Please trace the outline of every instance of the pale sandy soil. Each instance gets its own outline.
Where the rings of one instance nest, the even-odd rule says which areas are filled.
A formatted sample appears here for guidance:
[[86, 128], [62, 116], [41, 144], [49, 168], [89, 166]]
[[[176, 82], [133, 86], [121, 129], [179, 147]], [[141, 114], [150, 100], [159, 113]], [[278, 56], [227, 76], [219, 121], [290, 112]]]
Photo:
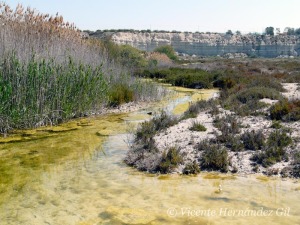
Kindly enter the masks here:
[[[195, 149], [196, 145], [202, 140], [210, 139], [214, 137], [213, 131], [218, 132], [218, 129], [213, 126], [213, 117], [207, 112], [202, 112], [194, 119], [190, 119], [184, 120], [160, 133], [161, 134], [156, 135], [154, 139], [157, 145], [158, 149], [162, 152], [170, 147], [174, 146], [178, 148], [184, 157], [184, 163], [177, 168], [178, 169], [174, 172], [181, 173], [185, 165], [198, 159], [201, 153]], [[268, 173], [272, 170], [277, 170], [280, 172], [281, 169], [287, 166], [291, 162], [283, 162], [277, 163], [267, 169], [259, 165], [257, 172], [253, 171], [252, 161], [250, 159], [254, 152], [255, 151], [249, 151], [235, 152], [229, 151], [230, 166], [229, 171], [236, 167], [239, 174], [264, 173]], [[262, 116], [247, 116], [249, 117], [238, 118], [243, 126], [241, 133], [252, 130], [262, 130], [267, 137], [274, 129], [270, 128], [272, 121], [268, 120]], [[283, 93], [283, 95], [290, 99], [300, 99], [300, 94], [296, 83], [291, 83], [287, 84], [284, 84], [284, 88], [288, 91]], [[295, 139], [300, 139], [300, 121], [296, 122], [290, 123], [282, 123], [282, 125], [291, 129], [291, 136]], [[194, 120], [198, 121], [207, 128], [207, 131], [201, 132], [190, 131], [189, 128]], [[287, 151], [289, 153], [293, 150], [300, 149], [300, 141], [294, 142], [293, 146], [288, 148]], [[233, 113], [220, 108], [221, 113], [218, 116], [222, 116]], [[261, 100], [270, 105], [276, 103], [277, 101], [266, 99]]]
[[282, 93], [285, 97], [291, 100], [294, 99], [300, 99], [300, 87], [298, 83], [283, 83], [283, 87], [287, 90], [287, 92]]

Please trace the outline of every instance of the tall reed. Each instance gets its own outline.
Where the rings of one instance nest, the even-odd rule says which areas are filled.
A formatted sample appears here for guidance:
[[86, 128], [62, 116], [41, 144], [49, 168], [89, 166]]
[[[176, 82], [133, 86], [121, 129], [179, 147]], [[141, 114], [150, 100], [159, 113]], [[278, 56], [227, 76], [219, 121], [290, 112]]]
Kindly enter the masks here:
[[134, 78], [127, 68], [114, 61], [101, 41], [87, 38], [72, 24], [64, 21], [63, 17], [59, 15], [53, 16], [39, 13], [30, 8], [25, 9], [19, 4], [14, 11], [6, 3], [0, 3], [0, 133], [6, 133], [9, 129], [20, 128], [28, 128], [51, 124], [56, 124], [71, 118], [87, 114], [92, 111], [100, 110], [105, 105], [109, 105], [112, 98], [112, 88], [119, 87], [127, 93], [133, 93], [119, 102], [117, 101], [110, 105], [117, 105], [124, 102], [157, 98], [161, 95], [153, 85], [149, 85]]

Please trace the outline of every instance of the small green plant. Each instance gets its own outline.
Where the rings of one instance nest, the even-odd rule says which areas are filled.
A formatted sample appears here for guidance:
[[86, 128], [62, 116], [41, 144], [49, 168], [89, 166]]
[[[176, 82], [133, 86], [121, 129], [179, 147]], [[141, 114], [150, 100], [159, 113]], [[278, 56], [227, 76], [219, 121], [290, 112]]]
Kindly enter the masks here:
[[216, 103], [212, 100], [207, 101], [203, 100], [199, 100], [199, 101], [190, 104], [188, 109], [185, 111], [183, 116], [182, 119], [195, 118], [197, 117], [200, 112], [208, 109], [209, 108], [213, 107], [215, 104]]
[[193, 121], [192, 126], [188, 129], [192, 131], [204, 132], [208, 129], [207, 128], [198, 122], [197, 121]]
[[164, 111], [161, 112], [161, 113], [155, 116], [151, 120], [143, 122], [138, 126], [135, 137], [135, 142], [147, 143], [148, 142], [152, 140], [154, 136], [157, 132], [167, 128], [177, 123], [178, 119], [175, 117], [168, 114]]
[[163, 153], [160, 164], [158, 166], [157, 171], [164, 174], [170, 172], [176, 168], [179, 164], [183, 162], [183, 160], [182, 156], [179, 151], [176, 147], [172, 147]]
[[281, 129], [283, 127], [279, 121], [272, 121], [272, 126], [271, 124], [270, 128], [277, 129]]
[[257, 150], [262, 149], [265, 143], [264, 142], [265, 137], [264, 136], [262, 130], [254, 131], [253, 129], [252, 131], [248, 131], [244, 132], [241, 136], [241, 140], [245, 148], [245, 149], [252, 150]]
[[189, 175], [190, 174], [196, 174], [200, 173], [200, 170], [199, 165], [195, 160], [193, 163], [189, 163], [185, 166], [183, 170], [183, 174]]
[[201, 164], [200, 164], [202, 169], [211, 170], [219, 170], [223, 172], [227, 172], [229, 163], [227, 150], [219, 145], [213, 144], [211, 144], [207, 142], [204, 142], [200, 144], [202, 145], [197, 147], [199, 148], [197, 149], [205, 148], [202, 153], [201, 160]]

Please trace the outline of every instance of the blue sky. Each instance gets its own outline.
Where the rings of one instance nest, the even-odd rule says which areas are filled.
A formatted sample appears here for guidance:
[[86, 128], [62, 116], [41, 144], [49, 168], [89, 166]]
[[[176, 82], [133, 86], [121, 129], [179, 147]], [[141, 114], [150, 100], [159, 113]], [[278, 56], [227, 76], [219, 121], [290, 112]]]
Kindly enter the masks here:
[[57, 12], [70, 22], [74, 22], [78, 28], [91, 30], [104, 29], [143, 29], [162, 30], [199, 31], [226, 32], [229, 28], [233, 31], [239, 30], [244, 33], [253, 32], [262, 32], [265, 27], [270, 26], [281, 28], [282, 31], [285, 27], [300, 27], [300, 0], [85, 0], [87, 1], [77, 0], [11, 0], [5, 2], [14, 8], [19, 2], [24, 6], [29, 6], [43, 13], [57, 14]]

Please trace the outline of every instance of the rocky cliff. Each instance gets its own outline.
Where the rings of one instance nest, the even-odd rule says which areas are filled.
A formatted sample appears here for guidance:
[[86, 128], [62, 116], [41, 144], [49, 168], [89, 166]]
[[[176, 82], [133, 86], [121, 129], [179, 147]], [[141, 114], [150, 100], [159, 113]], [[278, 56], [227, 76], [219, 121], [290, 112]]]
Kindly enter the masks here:
[[[233, 35], [214, 33], [171, 33], [137, 32], [116, 32], [109, 34], [114, 42], [120, 44], [128, 44], [142, 50], [151, 51], [157, 47], [163, 45], [171, 45], [177, 52], [191, 55], [206, 56], [211, 56], [224, 55], [228, 53], [244, 53], [250, 56], [266, 57], [268, 58], [277, 57], [281, 55], [296, 56], [300, 55], [300, 36], [295, 36], [283, 34], [273, 36], [265, 35], [256, 35], [252, 34], [242, 35]], [[98, 36], [109, 35], [104, 33], [95, 33], [90, 36]]]

